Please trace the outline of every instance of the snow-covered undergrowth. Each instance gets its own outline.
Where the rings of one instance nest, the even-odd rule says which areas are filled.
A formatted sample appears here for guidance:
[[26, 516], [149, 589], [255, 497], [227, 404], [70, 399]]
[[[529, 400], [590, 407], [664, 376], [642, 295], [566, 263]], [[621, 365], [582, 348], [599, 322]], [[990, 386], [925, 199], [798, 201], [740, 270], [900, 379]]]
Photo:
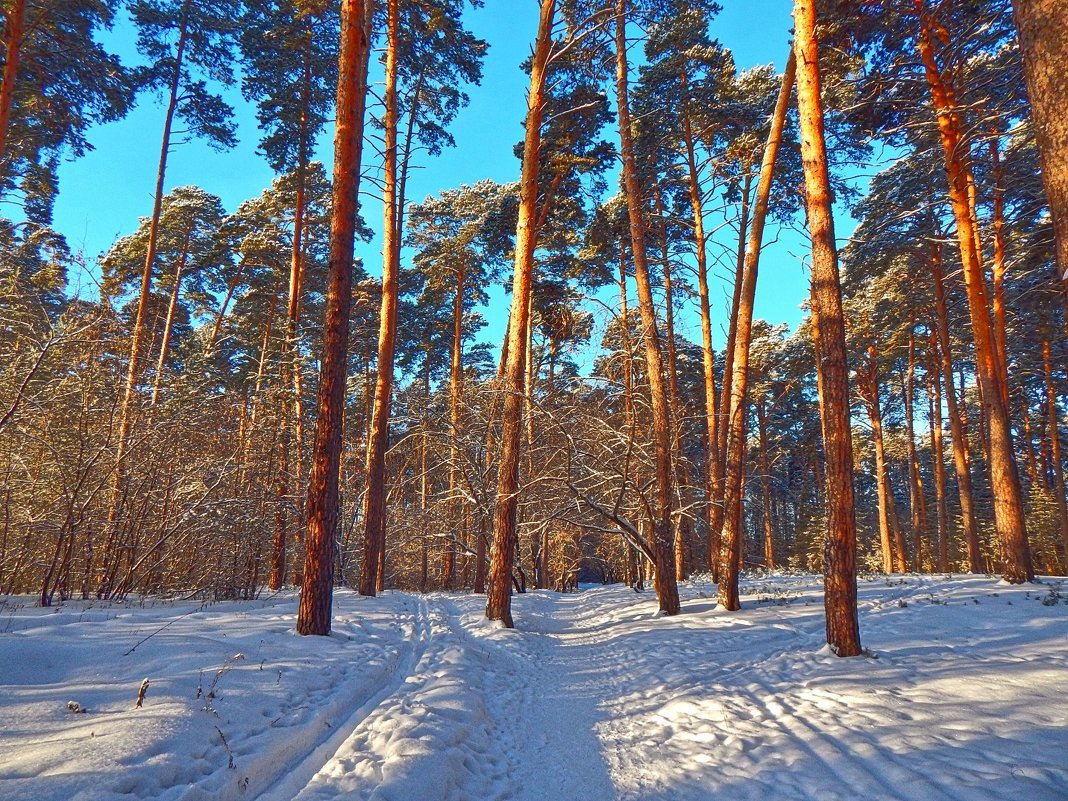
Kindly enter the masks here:
[[[53, 609], [35, 608], [29, 599], [0, 598], [0, 799], [26, 801], [375, 799], [379, 801], [613, 799], [740, 799], [796, 801], [864, 798], [971, 801], [1065, 801], [1068, 787], [1068, 585], [1005, 586], [987, 577], [874, 577], [860, 584], [862, 636], [876, 658], [838, 659], [824, 649], [820, 581], [807, 575], [747, 579], [741, 613], [716, 610], [712, 585], [696, 581], [683, 586], [684, 615], [657, 618], [655, 598], [616, 586], [563, 595], [537, 591], [515, 598], [516, 632], [484, 623], [481, 597], [388, 593], [374, 600], [338, 590], [331, 638], [300, 638], [292, 632], [295, 594], [202, 606], [190, 602], [72, 603]], [[133, 708], [139, 685], [150, 680], [143, 708]]]

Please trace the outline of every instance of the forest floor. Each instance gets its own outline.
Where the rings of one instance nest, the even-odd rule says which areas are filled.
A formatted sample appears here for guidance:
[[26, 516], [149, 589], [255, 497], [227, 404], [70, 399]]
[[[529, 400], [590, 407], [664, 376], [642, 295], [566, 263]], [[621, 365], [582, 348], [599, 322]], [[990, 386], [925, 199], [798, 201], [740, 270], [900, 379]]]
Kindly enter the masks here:
[[[515, 631], [485, 623], [480, 596], [390, 593], [373, 600], [339, 589], [331, 638], [300, 638], [293, 633], [296, 595], [288, 592], [248, 602], [72, 602], [46, 610], [26, 598], [0, 598], [0, 798], [4, 801], [196, 801], [457, 800], [576, 801], [718, 799], [765, 801], [911, 800], [924, 801], [1066, 801], [1068, 792], [1068, 588], [1057, 581], [1012, 588], [990, 577], [871, 576], [860, 581], [860, 615], [868, 657], [837, 659], [823, 647], [821, 582], [810, 575], [746, 579], [741, 613], [716, 610], [713, 586], [696, 580], [683, 585], [684, 615], [658, 618], [654, 595], [612, 586], [565, 595], [539, 591], [514, 598]], [[133, 708], [143, 678], [151, 680], [142, 709]], [[73, 700], [87, 711], [67, 710]]]

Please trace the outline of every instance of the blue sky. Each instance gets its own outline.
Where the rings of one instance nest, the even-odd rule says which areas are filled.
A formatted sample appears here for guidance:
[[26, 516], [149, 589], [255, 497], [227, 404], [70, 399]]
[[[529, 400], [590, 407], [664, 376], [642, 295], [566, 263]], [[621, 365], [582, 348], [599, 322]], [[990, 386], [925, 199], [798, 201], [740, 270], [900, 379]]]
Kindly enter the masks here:
[[[469, 87], [471, 102], [451, 127], [458, 146], [422, 166], [411, 178], [410, 197], [416, 201], [447, 188], [488, 178], [503, 182], [517, 180], [519, 167], [512, 148], [521, 137], [527, 77], [518, 67], [529, 52], [538, 19], [536, 0], [486, 0], [483, 8], [469, 12], [470, 30], [490, 43], [481, 87]], [[133, 231], [139, 218], [150, 213], [164, 108], [147, 94], [125, 120], [96, 128], [89, 136], [96, 149], [80, 160], [62, 165], [55, 223], [74, 248], [83, 250], [90, 265], [118, 237]], [[259, 194], [274, 177], [256, 148], [259, 136], [253, 111], [234, 90], [229, 99], [237, 107], [240, 144], [234, 150], [218, 154], [195, 140], [176, 148], [169, 158], [167, 188], [193, 183], [221, 197], [227, 210], [233, 210], [241, 201]], [[723, 10], [713, 23], [714, 34], [733, 51], [739, 69], [772, 62], [782, 69], [788, 50], [792, 0], [722, 0]], [[757, 315], [775, 323], [786, 322], [793, 326], [801, 319], [800, 305], [809, 291], [801, 260], [808, 243], [794, 231], [786, 231], [765, 250], [757, 294]], [[131, 27], [124, 23], [115, 28], [109, 44], [132, 60], [136, 58]], [[713, 301], [717, 328], [724, 326], [729, 285], [723, 280], [714, 282]], [[379, 271], [380, 245], [376, 240], [360, 251], [373, 276]], [[503, 329], [503, 312], [493, 311], [484, 338], [497, 341]], [[375, 199], [365, 197], [365, 216], [373, 227], [380, 228], [381, 207]], [[71, 277], [81, 293], [96, 295], [94, 273]], [[695, 315], [681, 315], [681, 333], [696, 341], [699, 332]], [[329, 164], [332, 131], [326, 131], [316, 156]]]

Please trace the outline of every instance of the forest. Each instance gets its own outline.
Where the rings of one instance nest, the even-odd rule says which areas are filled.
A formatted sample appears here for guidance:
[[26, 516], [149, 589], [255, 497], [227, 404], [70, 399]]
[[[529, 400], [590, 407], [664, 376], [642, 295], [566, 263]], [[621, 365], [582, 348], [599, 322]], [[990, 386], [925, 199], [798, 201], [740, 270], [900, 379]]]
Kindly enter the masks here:
[[[780, 31], [787, 66], [740, 69], [717, 37], [713, 0], [541, 0], [529, 50], [511, 54], [528, 77], [525, 120], [486, 121], [515, 129], [515, 182], [476, 181], [417, 201], [408, 192], [412, 170], [433, 171], [491, 47], [466, 27], [470, 0], [4, 0], [0, 121], [0, 491], [0, 591], [54, 602], [151, 596], [244, 599], [299, 585], [299, 633], [328, 633], [333, 589], [486, 592], [488, 617], [512, 626], [511, 599], [529, 589], [573, 590], [581, 581], [653, 586], [662, 614], [680, 612], [678, 581], [710, 573], [723, 609], [738, 610], [740, 572], [785, 570], [824, 573], [828, 642], [840, 656], [858, 655], [857, 573], [995, 573], [1014, 585], [1067, 571], [1068, 526], [1062, 437], [1068, 261], [1068, 129], [1065, 124], [1068, 5], [1061, 0], [796, 0], [793, 31]], [[60, 165], [93, 149], [95, 131], [154, 100], [159, 159], [151, 202], [95, 262], [52, 225]], [[197, 185], [172, 186], [167, 158], [192, 138], [224, 151], [235, 147], [234, 101], [255, 109], [259, 153], [277, 177], [233, 210]], [[812, 287], [803, 322], [793, 329], [755, 318], [754, 293], [778, 279], [757, 273], [773, 225], [799, 228]], [[93, 293], [72, 290], [68, 276], [87, 269], [100, 277]], [[502, 342], [486, 338], [487, 317], [509, 308]], [[114, 53], [116, 26], [136, 36], [136, 48]], [[728, 303], [718, 306], [713, 273], [728, 272]]]

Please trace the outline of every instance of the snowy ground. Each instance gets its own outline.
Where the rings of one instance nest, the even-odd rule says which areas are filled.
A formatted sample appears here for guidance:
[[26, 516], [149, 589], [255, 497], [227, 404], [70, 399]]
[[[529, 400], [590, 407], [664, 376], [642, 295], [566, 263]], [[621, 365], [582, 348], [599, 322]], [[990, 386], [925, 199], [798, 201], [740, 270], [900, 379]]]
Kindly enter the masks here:
[[[135, 801], [139, 799], [306, 801], [331, 799], [584, 801], [696, 799], [775, 800], [1060, 801], [1068, 800], [1068, 585], [1005, 586], [989, 578], [906, 577], [861, 581], [862, 637], [879, 658], [838, 659], [825, 652], [819, 580], [809, 577], [778, 577], [746, 581], [742, 613], [716, 611], [711, 586], [697, 582], [683, 587], [684, 615], [657, 619], [654, 597], [611, 586], [568, 595], [537, 592], [515, 598], [516, 632], [483, 622], [481, 597], [391, 594], [372, 600], [339, 590], [332, 638], [299, 638], [292, 631], [296, 597], [288, 593], [247, 603], [68, 604], [58, 609], [36, 609], [28, 599], [0, 599], [0, 797], [5, 801]], [[133, 709], [138, 686], [145, 676], [151, 680], [143, 709]], [[89, 711], [70, 713], [71, 699]]]

